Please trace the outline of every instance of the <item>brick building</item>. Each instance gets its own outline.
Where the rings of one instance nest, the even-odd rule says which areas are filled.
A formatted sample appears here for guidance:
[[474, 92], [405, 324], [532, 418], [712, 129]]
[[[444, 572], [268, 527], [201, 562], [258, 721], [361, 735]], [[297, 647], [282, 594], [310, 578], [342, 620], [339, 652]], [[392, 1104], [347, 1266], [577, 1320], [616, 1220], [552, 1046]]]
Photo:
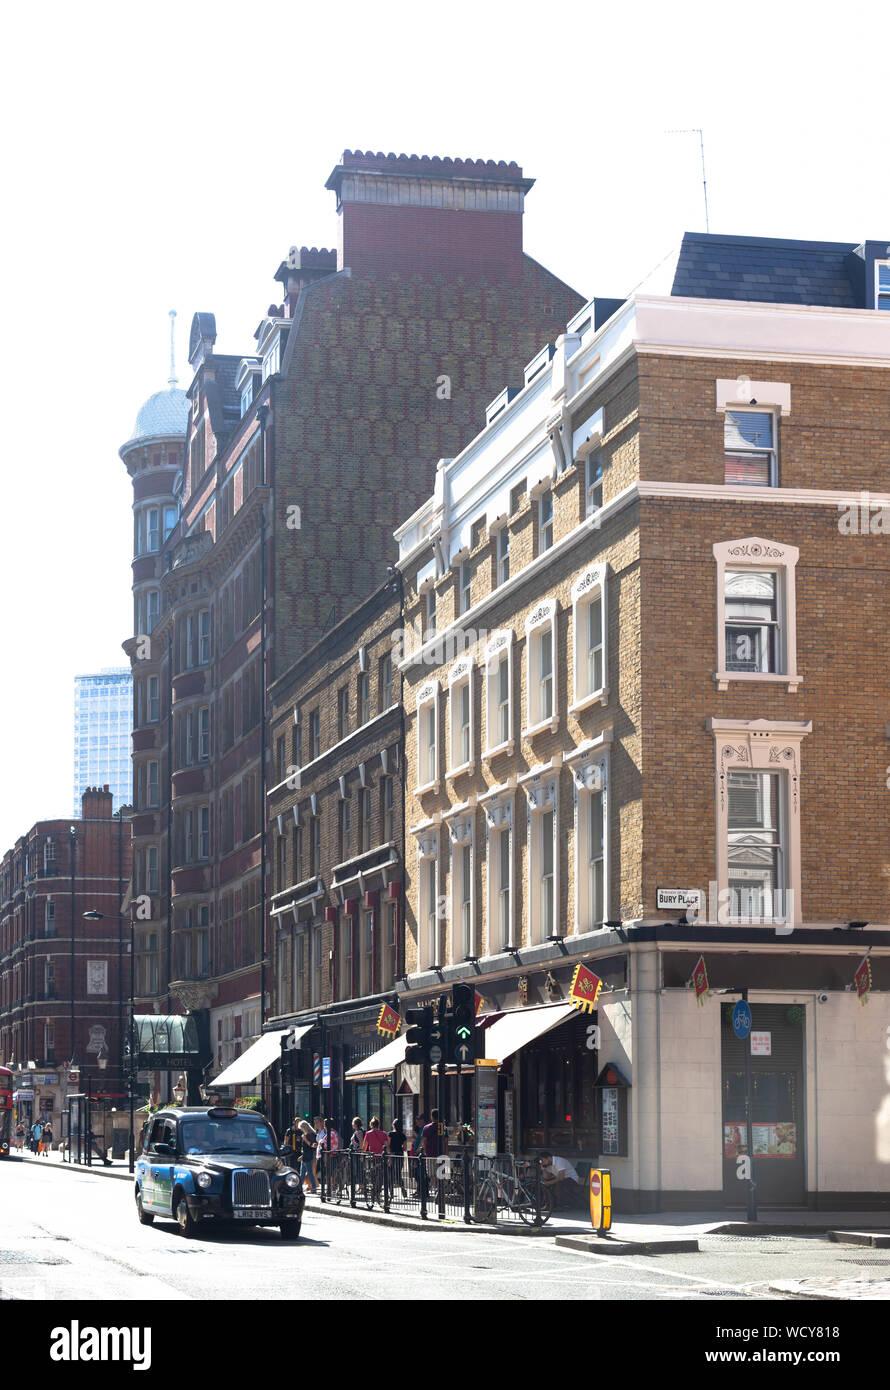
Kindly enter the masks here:
[[[493, 402], [486, 429], [455, 458], [440, 461], [434, 493], [397, 531], [411, 649], [401, 664], [406, 722], [406, 983], [398, 986], [404, 1003], [436, 998], [456, 980], [471, 980], [486, 1002], [477, 1044], [500, 1062], [500, 1146], [607, 1162], [621, 1208], [744, 1206], [737, 1159], [744, 1140], [743, 1053], [719, 994], [698, 1003], [690, 983], [703, 954], [712, 991], [749, 989], [754, 1031], [754, 1155], [760, 1204], [832, 1207], [890, 1203], [890, 1059], [890, 930], [887, 683], [880, 639], [890, 619], [885, 577], [890, 510], [890, 250], [885, 243], [831, 244], [688, 236], [676, 258], [622, 306], [587, 304], [526, 368], [523, 387]], [[597, 1016], [579, 1015], [566, 1000], [577, 963], [604, 980]], [[869, 1008], [858, 1003], [853, 974], [868, 951], [873, 986]], [[699, 891], [696, 921], [667, 897], [660, 890]], [[469, 1098], [449, 1083], [449, 1120], [466, 1114]]]
[[345, 1079], [348, 1070], [382, 1045], [376, 1026], [383, 1002], [394, 1001], [395, 984], [404, 970], [402, 904], [404, 735], [400, 678], [396, 666], [401, 628], [400, 586], [397, 577], [381, 587], [338, 624], [273, 685], [272, 740], [275, 784], [268, 793], [270, 850], [273, 861], [271, 908], [275, 985], [270, 1007], [274, 1029], [299, 1028], [301, 1048], [292, 1050], [287, 1069], [277, 1069], [276, 1113], [289, 1124], [294, 1115], [316, 1114], [323, 1100], [313, 1079], [313, 1054], [331, 1057], [331, 1112], [346, 1129], [353, 1114], [377, 1114], [388, 1123], [392, 1116], [388, 1078], [375, 1075], [358, 1083]]
[[531, 182], [515, 164], [346, 152], [330, 177], [340, 223], [340, 250], [293, 248], [275, 274], [283, 297], [264, 314], [249, 355], [218, 354], [214, 315], [200, 312], [192, 322], [188, 357], [194, 374], [187, 393], [161, 392], [122, 454], [134, 479], [136, 636], [125, 646], [133, 662], [137, 707], [134, 735], [136, 894], [151, 898], [152, 917], [138, 933], [139, 1012], [205, 1011], [217, 1066], [232, 1062], [261, 1027], [265, 981], [266, 850], [263, 809], [268, 779], [267, 690], [335, 623], [376, 589], [395, 555], [391, 532], [404, 512], [420, 504], [432, 485], [431, 457], [456, 453], [477, 429], [495, 385], [512, 377], [540, 341], [580, 306], [579, 296], [522, 252], [522, 209]]
[[[84, 1089], [89, 1078], [93, 1094], [112, 1100], [127, 1093], [121, 1070], [122, 1002], [129, 988], [129, 928], [121, 929], [120, 911], [131, 869], [131, 846], [123, 815], [112, 814], [112, 794], [108, 786], [83, 791], [81, 818], [38, 822], [7, 851], [0, 866], [0, 1063], [15, 1070], [19, 1117], [51, 1116], [59, 1139], [67, 1092]], [[94, 910], [103, 914], [101, 921], [84, 920], [83, 913]], [[74, 988], [72, 993], [72, 951], [74, 963]], [[69, 1082], [72, 1062], [76, 1070]]]

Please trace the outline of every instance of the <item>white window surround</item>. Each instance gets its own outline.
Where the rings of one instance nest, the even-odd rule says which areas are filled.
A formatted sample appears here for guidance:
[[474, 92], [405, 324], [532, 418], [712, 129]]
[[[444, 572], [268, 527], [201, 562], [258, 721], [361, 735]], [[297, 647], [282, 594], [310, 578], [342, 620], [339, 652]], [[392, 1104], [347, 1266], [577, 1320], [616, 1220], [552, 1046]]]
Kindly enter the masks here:
[[[516, 847], [514, 817], [515, 787], [495, 788], [485, 799], [486, 854], [487, 874], [487, 955], [501, 954], [508, 947], [518, 945], [515, 928], [515, 890]], [[501, 837], [505, 833], [509, 838], [509, 880], [506, 886], [501, 882], [499, 853]], [[501, 926], [500, 897], [505, 890], [507, 894], [506, 940], [502, 938]]]
[[[475, 663], [473, 657], [465, 656], [451, 667], [448, 677], [449, 739], [449, 764], [445, 776], [454, 777], [463, 773], [473, 774], [475, 765], [476, 725], [475, 706], [475, 683], [474, 679]], [[468, 693], [469, 733], [469, 759], [462, 756], [464, 750], [460, 747], [461, 731], [461, 705], [464, 688]]]
[[[525, 623], [528, 717], [528, 724], [522, 731], [522, 736], [526, 738], [545, 731], [555, 732], [559, 725], [558, 706], [557, 620], [558, 610], [558, 600], [548, 600], [537, 605], [527, 617]], [[540, 717], [541, 696], [540, 651], [539, 639], [548, 626], [550, 634], [551, 669], [549, 674], [552, 684], [550, 717]]]
[[[418, 782], [417, 792], [431, 791], [438, 792], [441, 787], [441, 779], [439, 773], [439, 695], [440, 689], [438, 680], [425, 682], [419, 690], [417, 696], [417, 727], [418, 777], [422, 778], [432, 762], [436, 774], [434, 778]], [[433, 750], [431, 754], [424, 720], [431, 706], [433, 710], [433, 721], [434, 735]]]
[[[450, 956], [452, 965], [460, 963], [469, 955], [476, 955], [477, 936], [476, 927], [476, 893], [475, 889], [476, 865], [474, 826], [474, 808], [468, 811], [462, 807], [459, 814], [450, 815], [447, 822], [451, 844], [451, 925]], [[469, 846], [469, 867], [470, 877], [468, 942], [464, 938], [463, 905], [466, 900], [463, 878], [463, 852]]]
[[[608, 670], [608, 618], [607, 595], [607, 564], [588, 567], [571, 588], [573, 620], [574, 675], [572, 712], [578, 712], [596, 703], [607, 705], [609, 697]], [[602, 647], [602, 679], [597, 689], [587, 689], [588, 683], [586, 667], [588, 610], [590, 605], [599, 597], [601, 608]]]
[[[795, 570], [800, 551], [794, 546], [782, 545], [757, 537], [747, 537], [736, 540], [716, 543], [712, 547], [717, 569], [716, 579], [717, 664], [714, 678], [719, 691], [727, 690], [730, 682], [747, 682], [784, 684], [789, 693], [794, 693], [803, 680], [797, 671]], [[784, 668], [781, 672], [726, 672], [725, 667], [725, 576], [727, 568], [733, 571], [748, 569], [774, 572], [777, 576], [777, 612], [779, 627], [780, 660]]]
[[597, 929], [590, 921], [590, 906], [588, 902], [587, 876], [583, 869], [587, 810], [585, 803], [594, 794], [602, 794], [603, 852], [603, 920], [608, 920], [610, 907], [610, 843], [609, 789], [610, 749], [613, 739], [613, 732], [610, 726], [594, 739], [589, 739], [564, 756], [572, 774], [574, 802], [575, 860], [574, 933], [578, 934]]
[[787, 383], [758, 381], [742, 376], [732, 380], [716, 380], [716, 411], [720, 413], [749, 406], [776, 410], [783, 417], [791, 414], [791, 386]]
[[411, 828], [417, 840], [418, 862], [418, 890], [416, 907], [418, 970], [440, 967], [443, 963], [440, 924], [440, 900], [438, 891], [439, 877], [439, 831], [437, 823], [428, 822]]
[[558, 934], [560, 919], [559, 823], [558, 767], [551, 764], [539, 770], [533, 769], [519, 780], [526, 795], [527, 817], [528, 874], [527, 881], [528, 944], [537, 944], [547, 939], [542, 924], [543, 846], [541, 840], [541, 818], [551, 811], [553, 816], [551, 865], [552, 871], [553, 932]]
[[715, 739], [717, 880], [718, 894], [727, 893], [729, 882], [728, 849], [728, 825], [729, 799], [727, 791], [729, 771], [762, 771], [782, 774], [786, 781], [787, 866], [786, 887], [791, 896], [790, 928], [801, 924], [801, 859], [800, 836], [800, 743], [812, 730], [812, 721], [737, 720], [709, 718], [705, 724]]
[[[493, 633], [484, 650], [484, 660], [486, 743], [482, 756], [487, 760], [501, 753], [513, 754], [515, 746], [514, 726], [513, 671], [513, 650], [514, 634], [512, 629], [503, 629]], [[508, 692], [507, 717], [508, 739], [501, 741], [498, 723], [498, 693], [499, 673], [502, 660], [506, 660]]]

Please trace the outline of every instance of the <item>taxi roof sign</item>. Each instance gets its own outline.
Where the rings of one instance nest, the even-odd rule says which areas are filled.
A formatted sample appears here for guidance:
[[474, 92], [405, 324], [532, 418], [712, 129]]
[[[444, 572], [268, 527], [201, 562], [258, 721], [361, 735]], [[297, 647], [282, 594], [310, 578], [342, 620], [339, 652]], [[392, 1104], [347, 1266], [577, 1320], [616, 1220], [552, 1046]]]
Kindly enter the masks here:
[[239, 1112], [235, 1107], [229, 1107], [218, 1106], [208, 1109], [207, 1115], [216, 1118], [229, 1118], [237, 1116]]

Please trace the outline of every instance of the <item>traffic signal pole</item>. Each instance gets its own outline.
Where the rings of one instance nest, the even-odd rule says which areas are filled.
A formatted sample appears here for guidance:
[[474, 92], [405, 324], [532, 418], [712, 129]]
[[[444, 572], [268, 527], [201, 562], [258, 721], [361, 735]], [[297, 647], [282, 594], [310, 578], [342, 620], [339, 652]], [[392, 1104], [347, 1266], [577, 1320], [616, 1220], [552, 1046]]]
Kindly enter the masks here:
[[[437, 1064], [437, 1105], [439, 1116], [438, 1128], [440, 1157], [445, 1155], [446, 1146], [445, 1097], [445, 1050], [443, 1046], [440, 1050], [440, 1059]], [[444, 1042], [446, 1034], [446, 1015], [447, 1007], [445, 995], [440, 995], [437, 1004], [437, 1018], [441, 1037]], [[437, 1203], [439, 1220], [444, 1220], [446, 1215], [445, 1196], [445, 1178], [439, 1178], [437, 1185]], [[437, 1164], [438, 1171], [443, 1172], [447, 1165]]]

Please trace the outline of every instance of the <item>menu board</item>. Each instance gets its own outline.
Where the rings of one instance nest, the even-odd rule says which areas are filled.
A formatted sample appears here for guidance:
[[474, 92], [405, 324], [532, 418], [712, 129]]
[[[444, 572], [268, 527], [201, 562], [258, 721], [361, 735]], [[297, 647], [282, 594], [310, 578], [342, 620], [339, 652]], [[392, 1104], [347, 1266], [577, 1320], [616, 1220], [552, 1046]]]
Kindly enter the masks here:
[[[755, 1157], [791, 1158], [797, 1156], [797, 1127], [795, 1123], [785, 1122], [757, 1123], [752, 1125], [753, 1152]], [[737, 1123], [725, 1123], [724, 1128], [724, 1157], [733, 1158], [746, 1151], [746, 1129], [744, 1121]]]
[[617, 1087], [603, 1087], [602, 1092], [602, 1130], [601, 1153], [608, 1155], [616, 1155], [619, 1151], [619, 1095]]
[[497, 1117], [498, 1065], [488, 1066], [477, 1061], [475, 1068], [476, 1092], [476, 1123], [475, 1130], [477, 1155], [492, 1158], [497, 1155]]

